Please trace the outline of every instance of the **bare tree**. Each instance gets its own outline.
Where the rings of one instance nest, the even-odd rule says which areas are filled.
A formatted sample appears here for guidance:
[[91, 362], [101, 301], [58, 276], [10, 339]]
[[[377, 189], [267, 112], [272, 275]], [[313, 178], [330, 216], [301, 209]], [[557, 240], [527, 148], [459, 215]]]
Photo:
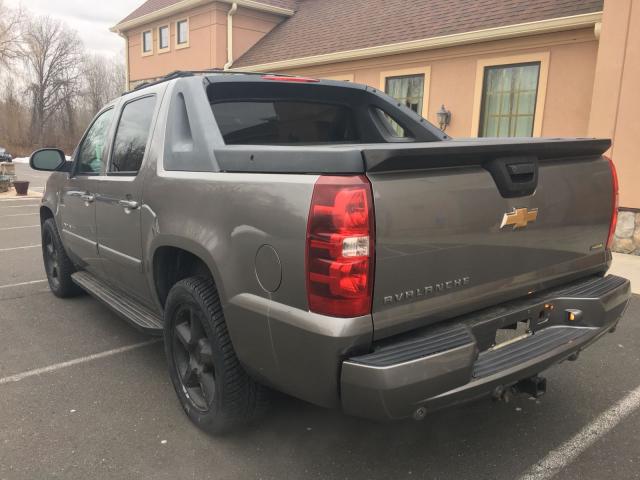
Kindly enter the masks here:
[[[6, 79], [0, 83], [0, 138], [2, 146], [8, 148], [11, 153], [15, 154], [26, 141], [29, 124], [29, 113], [28, 108], [22, 100], [22, 96], [14, 81]], [[7, 119], [11, 121], [2, 121]]]
[[10, 9], [0, 0], [0, 67], [7, 69], [15, 59], [19, 58], [21, 43], [21, 32], [23, 20], [23, 14], [21, 9]]
[[25, 155], [43, 144], [56, 145], [64, 149], [73, 149], [86, 126], [98, 110], [125, 90], [125, 66], [122, 53], [113, 55], [87, 54], [75, 31], [65, 24], [47, 17], [33, 18], [19, 10], [11, 10], [0, 0], [0, 139], [3, 146], [8, 147], [14, 155]]
[[90, 109], [93, 115], [107, 103], [122, 93], [125, 87], [125, 67], [123, 62], [115, 57], [111, 58], [96, 54], [86, 54], [84, 61], [83, 75], [85, 84], [85, 95], [89, 103]]
[[123, 51], [121, 55], [114, 56], [110, 59], [109, 66], [110, 66], [109, 73], [109, 85], [108, 90], [110, 99], [117, 97], [127, 90], [126, 79], [126, 66], [123, 60], [124, 58], [124, 54]]
[[44, 129], [53, 114], [61, 108], [72, 108], [68, 100], [78, 95], [80, 80], [80, 62], [82, 50], [82, 44], [76, 32], [68, 28], [62, 22], [46, 17], [36, 17], [28, 20], [25, 24], [22, 54], [28, 76], [28, 88], [31, 98], [31, 119], [32, 131], [36, 145], [42, 145]]

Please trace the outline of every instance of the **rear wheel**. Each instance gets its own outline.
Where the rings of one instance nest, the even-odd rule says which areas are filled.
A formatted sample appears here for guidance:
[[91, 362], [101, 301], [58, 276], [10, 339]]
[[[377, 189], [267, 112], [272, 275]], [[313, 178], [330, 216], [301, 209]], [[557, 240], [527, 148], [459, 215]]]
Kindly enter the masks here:
[[67, 255], [62, 244], [55, 222], [53, 218], [49, 218], [42, 224], [42, 242], [43, 260], [48, 282], [51, 290], [56, 296], [63, 298], [75, 296], [82, 293], [82, 289], [72, 281], [71, 276], [75, 271], [73, 264]]
[[164, 322], [164, 341], [170, 376], [178, 397], [185, 412], [196, 425], [206, 431], [216, 434], [224, 433], [250, 421], [259, 415], [266, 405], [266, 390], [249, 377], [240, 364], [233, 349], [222, 311], [217, 291], [212, 281], [204, 277], [192, 277], [179, 282], [170, 290], [166, 304]]

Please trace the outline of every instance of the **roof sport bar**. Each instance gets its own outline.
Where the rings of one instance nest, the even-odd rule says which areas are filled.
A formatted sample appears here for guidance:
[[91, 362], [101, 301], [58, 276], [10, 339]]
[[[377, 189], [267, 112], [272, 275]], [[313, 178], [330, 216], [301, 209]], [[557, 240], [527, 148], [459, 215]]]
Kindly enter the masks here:
[[128, 93], [152, 86], [178, 78], [188, 77], [196, 75], [215, 74], [248, 75], [262, 75], [260, 76], [276, 75], [280, 77], [291, 77], [295, 79], [296, 75], [292, 75], [266, 72], [256, 72], [242, 71], [226, 70], [218, 68], [212, 68], [214, 69], [198, 70], [178, 70], [171, 72], [164, 76], [152, 81], [142, 83], [138, 85], [131, 90], [123, 93], [123, 95], [128, 94]]

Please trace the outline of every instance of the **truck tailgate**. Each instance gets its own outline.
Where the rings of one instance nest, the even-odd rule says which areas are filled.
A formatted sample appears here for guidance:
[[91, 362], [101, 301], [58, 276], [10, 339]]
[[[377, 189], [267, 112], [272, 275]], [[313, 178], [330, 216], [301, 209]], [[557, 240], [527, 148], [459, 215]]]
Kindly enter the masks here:
[[[375, 337], [381, 338], [535, 292], [588, 274], [606, 271], [609, 254], [606, 249], [614, 199], [610, 164], [601, 154], [609, 147], [609, 141], [593, 140], [483, 140], [449, 141], [428, 144], [368, 146], [362, 150], [374, 197], [376, 228], [375, 279], [372, 311]], [[519, 186], [532, 180], [535, 173], [538, 178], [532, 188], [519, 190]]]

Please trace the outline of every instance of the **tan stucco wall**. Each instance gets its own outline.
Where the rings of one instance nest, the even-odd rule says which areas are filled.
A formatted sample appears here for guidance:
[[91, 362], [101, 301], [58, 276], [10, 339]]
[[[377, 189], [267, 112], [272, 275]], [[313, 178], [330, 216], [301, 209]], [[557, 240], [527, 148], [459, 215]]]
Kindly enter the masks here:
[[452, 120], [447, 132], [456, 137], [466, 137], [477, 134], [472, 129], [476, 91], [476, 82], [481, 81], [478, 74], [478, 62], [496, 59], [499, 64], [530, 55], [547, 55], [549, 64], [541, 132], [542, 136], [583, 136], [587, 134], [598, 45], [593, 28], [541, 35], [462, 46], [312, 67], [293, 69], [286, 72], [319, 77], [345, 77], [353, 75], [354, 81], [379, 88], [381, 84], [381, 72], [424, 67], [430, 67], [431, 76], [428, 97], [428, 111], [426, 117], [436, 124], [436, 112], [443, 103], [452, 113]]
[[589, 135], [612, 138], [613, 144], [610, 154], [618, 169], [620, 185], [620, 207], [640, 209], [640, 158], [638, 144], [640, 137], [640, 52], [640, 0], [605, 0], [602, 27], [589, 129]]
[[[230, 5], [213, 2], [198, 8], [138, 27], [127, 32], [128, 44], [129, 77], [130, 83], [159, 77], [176, 70], [198, 70], [223, 67], [227, 60], [227, 13]], [[239, 8], [233, 18], [234, 26], [233, 48], [234, 58], [238, 58], [281, 21], [282, 17], [263, 12]], [[189, 46], [185, 48], [176, 48], [176, 21], [189, 18]], [[170, 24], [170, 50], [160, 54], [157, 49], [157, 27]], [[150, 29], [154, 32], [154, 51], [152, 55], [142, 55], [142, 32]]]

